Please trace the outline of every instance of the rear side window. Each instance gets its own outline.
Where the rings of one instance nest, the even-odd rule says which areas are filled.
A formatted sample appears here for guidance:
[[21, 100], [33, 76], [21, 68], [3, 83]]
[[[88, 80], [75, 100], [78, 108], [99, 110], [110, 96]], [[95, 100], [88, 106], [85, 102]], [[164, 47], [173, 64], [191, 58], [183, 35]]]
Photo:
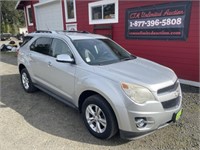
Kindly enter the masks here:
[[25, 36], [23, 39], [23, 41], [21, 45], [19, 46], [22, 47], [23, 46], [30, 41], [33, 37], [31, 36]]
[[43, 38], [38, 38], [36, 41], [31, 44], [30, 49], [30, 50], [43, 54], [47, 55], [52, 56], [52, 52], [51, 48], [52, 38], [41, 37]]

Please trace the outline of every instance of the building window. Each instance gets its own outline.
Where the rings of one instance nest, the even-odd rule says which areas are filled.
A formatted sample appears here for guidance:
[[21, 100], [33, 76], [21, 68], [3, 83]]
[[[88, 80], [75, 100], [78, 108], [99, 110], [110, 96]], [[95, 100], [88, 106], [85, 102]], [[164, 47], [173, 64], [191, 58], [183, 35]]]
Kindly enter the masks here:
[[65, 8], [66, 16], [66, 20], [67, 24], [69, 22], [76, 22], [76, 7], [75, 0], [65, 0]]
[[99, 24], [114, 23], [118, 23], [118, 0], [101, 0], [103, 1], [92, 2], [88, 4], [89, 14], [89, 24]]
[[31, 5], [30, 5], [26, 7], [27, 16], [28, 22], [28, 26], [32, 26], [33, 24], [33, 16], [32, 12]]
[[92, 20], [95, 20], [102, 19], [102, 7], [100, 6], [96, 6], [98, 7], [94, 7], [90, 8], [92, 9]]

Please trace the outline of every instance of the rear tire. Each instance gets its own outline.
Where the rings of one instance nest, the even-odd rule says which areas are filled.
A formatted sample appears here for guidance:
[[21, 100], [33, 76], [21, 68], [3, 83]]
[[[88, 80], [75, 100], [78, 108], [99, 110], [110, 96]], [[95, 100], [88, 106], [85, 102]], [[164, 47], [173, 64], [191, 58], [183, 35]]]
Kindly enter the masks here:
[[110, 106], [105, 100], [104, 98], [103, 98], [99, 95], [92, 95], [85, 100], [82, 106], [82, 115], [84, 123], [87, 128], [92, 135], [98, 138], [103, 139], [108, 139], [115, 135], [117, 133], [118, 129], [118, 127], [116, 119], [114, 114]]
[[22, 86], [23, 86], [24, 90], [29, 93], [35, 92], [37, 89], [32, 82], [32, 81], [28, 72], [26, 68], [23, 68], [20, 73]]

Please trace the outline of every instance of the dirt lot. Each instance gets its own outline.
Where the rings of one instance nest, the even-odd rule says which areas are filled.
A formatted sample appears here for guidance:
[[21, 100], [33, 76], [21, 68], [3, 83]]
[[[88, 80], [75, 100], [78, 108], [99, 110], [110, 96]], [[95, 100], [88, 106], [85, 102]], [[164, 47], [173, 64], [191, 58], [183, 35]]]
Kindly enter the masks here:
[[30, 94], [25, 93], [20, 84], [19, 76], [16, 63], [16, 58], [15, 54], [7, 53], [1, 53], [0, 72], [1, 77], [0, 116], [0, 150], [26, 150], [39, 149], [44, 150], [49, 149], [53, 150], [74, 149], [78, 150], [81, 149], [87, 149], [100, 150], [104, 149], [125, 150], [129, 149], [132, 150], [165, 150], [172, 149], [177, 150], [181, 149], [198, 150], [200, 143], [200, 132], [199, 123], [200, 125], [199, 88], [182, 85], [183, 95], [183, 106], [184, 112], [182, 117], [178, 122], [167, 127], [159, 130], [152, 134], [141, 139], [133, 141], [127, 141], [120, 139], [118, 135], [109, 140], [100, 140], [93, 137], [86, 129], [78, 112], [40, 91]]

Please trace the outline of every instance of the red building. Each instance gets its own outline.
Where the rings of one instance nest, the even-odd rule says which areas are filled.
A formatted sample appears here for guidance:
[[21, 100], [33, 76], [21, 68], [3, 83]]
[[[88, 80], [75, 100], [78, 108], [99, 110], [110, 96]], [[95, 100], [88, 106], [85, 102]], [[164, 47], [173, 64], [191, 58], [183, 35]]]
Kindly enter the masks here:
[[108, 36], [128, 50], [130, 52], [138, 56], [149, 59], [164, 65], [174, 70], [183, 83], [200, 87], [199, 70], [199, 1], [131, 1], [109, 0], [90, 1], [72, 0], [39, 0], [27, 1], [19, 0], [15, 8], [24, 10], [28, 31], [32, 32], [36, 30], [77, 30], [88, 31], [92, 33], [102, 34]]

